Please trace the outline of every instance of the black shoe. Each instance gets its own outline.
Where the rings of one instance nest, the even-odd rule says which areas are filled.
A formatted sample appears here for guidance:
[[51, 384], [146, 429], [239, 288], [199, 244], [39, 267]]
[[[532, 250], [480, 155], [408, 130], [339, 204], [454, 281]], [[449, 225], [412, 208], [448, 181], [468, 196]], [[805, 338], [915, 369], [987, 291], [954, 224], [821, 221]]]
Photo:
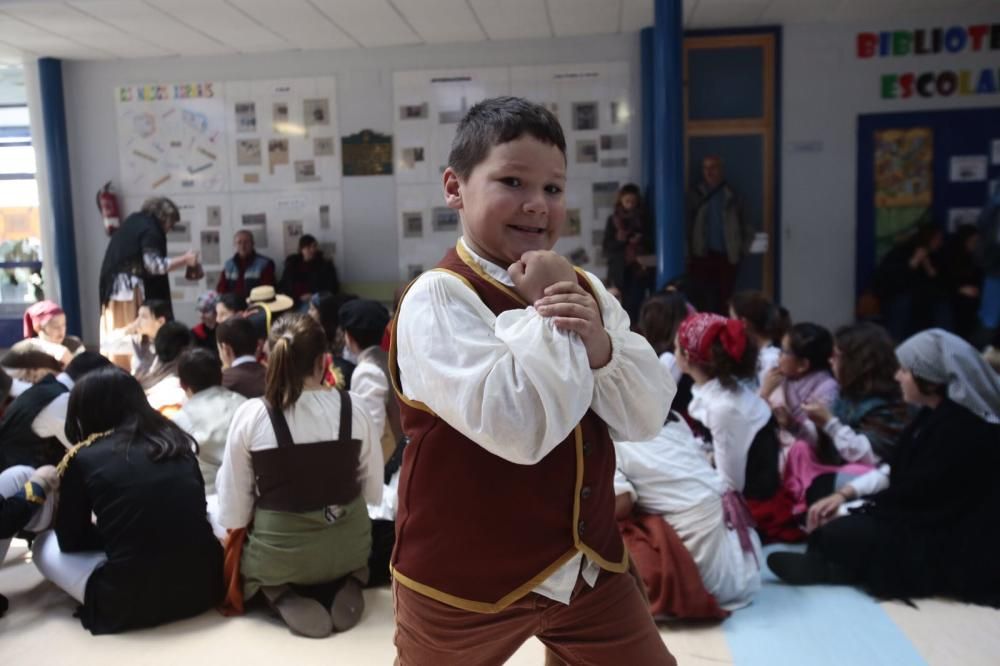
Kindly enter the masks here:
[[8, 609], [9, 605], [8, 599], [4, 595], [0, 594], [0, 618], [4, 615]]
[[774, 552], [767, 557], [767, 565], [778, 578], [787, 583], [794, 585], [806, 585], [831, 583], [827, 563], [822, 557], [816, 554], [806, 554], [791, 552]]

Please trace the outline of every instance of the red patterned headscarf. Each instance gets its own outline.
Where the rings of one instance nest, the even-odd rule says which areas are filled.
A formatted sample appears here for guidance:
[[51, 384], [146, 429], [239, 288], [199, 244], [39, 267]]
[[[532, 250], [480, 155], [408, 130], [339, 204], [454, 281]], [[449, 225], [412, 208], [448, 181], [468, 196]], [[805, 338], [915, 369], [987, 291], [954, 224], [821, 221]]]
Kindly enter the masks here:
[[37, 331], [55, 317], [64, 313], [60, 306], [51, 301], [44, 300], [35, 303], [26, 310], [24, 315], [23, 326], [24, 338], [38, 337]]
[[699, 313], [690, 315], [681, 323], [678, 332], [678, 341], [680, 346], [688, 355], [692, 361], [701, 365], [708, 364], [711, 359], [711, 347], [715, 340], [719, 339], [726, 353], [733, 359], [738, 361], [742, 358], [747, 346], [747, 337], [744, 324], [739, 319], [728, 319], [717, 314]]

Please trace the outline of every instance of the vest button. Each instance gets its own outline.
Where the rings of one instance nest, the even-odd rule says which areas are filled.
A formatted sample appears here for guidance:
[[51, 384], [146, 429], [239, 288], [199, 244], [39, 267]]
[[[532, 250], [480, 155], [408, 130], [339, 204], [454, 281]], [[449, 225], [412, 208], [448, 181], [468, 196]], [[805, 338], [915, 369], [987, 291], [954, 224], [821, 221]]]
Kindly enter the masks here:
[[585, 456], [590, 454], [592, 448], [591, 445], [589, 441], [584, 441], [582, 447], [582, 451]]
[[584, 486], [581, 490], [581, 499], [587, 500], [591, 495], [592, 491], [589, 486]]
[[580, 520], [578, 524], [578, 528], [577, 530], [579, 535], [583, 535], [585, 531], [586, 524], [585, 521]]

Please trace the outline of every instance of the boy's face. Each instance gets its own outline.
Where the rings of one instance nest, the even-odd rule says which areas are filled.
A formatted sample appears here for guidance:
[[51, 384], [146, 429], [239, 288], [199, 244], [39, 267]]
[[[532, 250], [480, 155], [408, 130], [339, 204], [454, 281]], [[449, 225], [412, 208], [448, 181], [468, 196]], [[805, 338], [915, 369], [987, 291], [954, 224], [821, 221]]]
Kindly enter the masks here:
[[555, 145], [544, 143], [527, 134], [515, 140], [494, 146], [485, 159], [473, 169], [467, 180], [462, 180], [450, 167], [444, 173], [444, 189], [448, 206], [461, 211], [464, 239], [477, 254], [505, 268], [517, 260], [528, 250], [550, 250], [558, 239], [565, 220], [565, 156]]

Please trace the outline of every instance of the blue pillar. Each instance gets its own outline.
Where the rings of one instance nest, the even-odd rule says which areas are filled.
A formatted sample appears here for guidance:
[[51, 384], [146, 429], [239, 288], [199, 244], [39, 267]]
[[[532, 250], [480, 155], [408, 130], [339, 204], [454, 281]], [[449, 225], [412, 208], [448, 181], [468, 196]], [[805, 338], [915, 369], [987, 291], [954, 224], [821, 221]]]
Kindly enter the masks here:
[[653, 148], [653, 186], [657, 255], [657, 288], [683, 273], [685, 268], [685, 235], [683, 170], [684, 166], [683, 79], [682, 63], [683, 45], [683, 17], [681, 0], [654, 0], [655, 23], [653, 30], [652, 119], [655, 129]]
[[60, 304], [67, 316], [68, 334], [80, 336], [82, 329], [71, 186], [61, 64], [60, 59], [42, 58], [39, 62], [39, 86], [42, 105], [51, 211], [54, 227], [56, 273], [59, 281]]

